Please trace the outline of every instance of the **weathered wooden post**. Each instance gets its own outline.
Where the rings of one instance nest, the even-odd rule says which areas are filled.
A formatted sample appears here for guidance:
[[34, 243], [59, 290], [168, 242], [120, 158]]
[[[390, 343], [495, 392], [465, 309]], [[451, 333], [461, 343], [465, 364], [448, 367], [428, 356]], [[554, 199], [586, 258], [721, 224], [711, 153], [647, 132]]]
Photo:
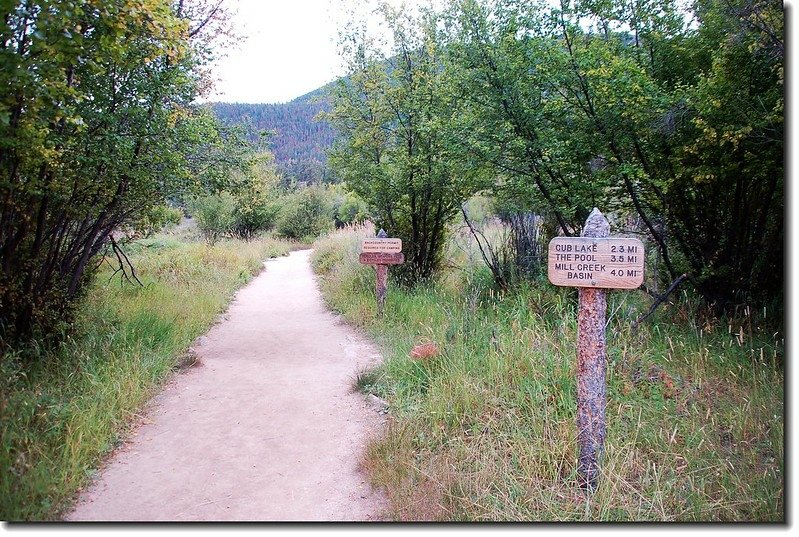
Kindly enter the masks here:
[[401, 239], [388, 237], [385, 231], [381, 229], [375, 239], [365, 239], [362, 243], [361, 252], [359, 258], [360, 263], [374, 265], [376, 270], [376, 283], [375, 287], [378, 309], [378, 315], [382, 316], [384, 312], [387, 288], [388, 265], [401, 264], [404, 262], [404, 256], [401, 252], [402, 244]]
[[550, 242], [548, 256], [548, 277], [554, 285], [579, 287], [577, 363], [577, 437], [579, 446], [578, 473], [581, 486], [594, 490], [598, 483], [600, 459], [604, 448], [606, 392], [606, 288], [636, 289], [643, 282], [644, 260], [644, 246], [638, 239], [609, 237], [609, 222], [595, 207], [586, 221], [581, 237], [556, 237]]
[[[578, 475], [582, 485], [594, 489], [598, 483], [599, 459], [604, 448], [605, 430], [606, 384], [606, 345], [605, 330], [607, 299], [605, 289], [581, 287], [578, 291], [577, 393], [577, 422], [579, 453], [578, 466]], [[595, 208], [589, 216], [582, 231], [582, 237], [604, 238], [609, 236], [609, 224], [606, 218]]]
[[[376, 295], [378, 306], [378, 315], [382, 316], [384, 312], [387, 288], [388, 265], [384, 264], [379, 264], [375, 266], [376, 270]], [[377, 238], [382, 239], [386, 239], [388, 234], [382, 229], [377, 233]]]

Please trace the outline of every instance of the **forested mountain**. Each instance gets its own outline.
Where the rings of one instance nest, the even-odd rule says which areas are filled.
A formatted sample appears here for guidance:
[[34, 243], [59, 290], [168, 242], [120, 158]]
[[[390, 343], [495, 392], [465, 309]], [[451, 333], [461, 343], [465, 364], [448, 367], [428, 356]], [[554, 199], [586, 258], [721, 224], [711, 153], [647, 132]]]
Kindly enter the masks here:
[[[327, 166], [326, 149], [332, 145], [334, 137], [334, 130], [326, 120], [316, 118], [319, 113], [328, 109], [329, 105], [325, 86], [286, 103], [268, 104], [233, 103], [212, 103], [212, 108], [216, 116], [226, 125], [241, 124], [247, 131], [250, 139], [255, 143], [265, 143], [274, 154], [279, 171], [288, 180], [313, 183], [332, 181]], [[264, 141], [261, 137], [261, 132], [270, 134]]]

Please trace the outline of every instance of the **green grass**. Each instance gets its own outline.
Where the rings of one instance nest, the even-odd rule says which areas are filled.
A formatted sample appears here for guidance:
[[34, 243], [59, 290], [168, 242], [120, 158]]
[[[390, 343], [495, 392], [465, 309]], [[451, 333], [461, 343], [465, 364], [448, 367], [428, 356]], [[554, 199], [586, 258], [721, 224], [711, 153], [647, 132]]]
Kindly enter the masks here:
[[[376, 318], [373, 269], [356, 262], [360, 239], [374, 232], [368, 228], [349, 228], [317, 242], [313, 260], [328, 304], [375, 338], [385, 350], [386, 361], [375, 370], [361, 374], [360, 387], [389, 401], [391, 419], [385, 435], [370, 444], [366, 463], [376, 485], [386, 488], [395, 520], [612, 521], [784, 521], [783, 338], [762, 321], [763, 312], [740, 311], [733, 318], [712, 318], [686, 295], [663, 307], [636, 332], [629, 327], [651, 300], [639, 292], [611, 292], [608, 309], [607, 432], [600, 487], [591, 495], [577, 487], [575, 414], [576, 290], [550, 286], [545, 279], [524, 283], [505, 295], [493, 292], [487, 272], [460, 259], [466, 270], [449, 272], [438, 285], [407, 291], [390, 287], [384, 320]], [[441, 349], [440, 356], [419, 362], [408, 357], [413, 344], [434, 341]]]
[[[143, 406], [171, 374], [192, 342], [203, 333], [226, 308], [235, 291], [263, 269], [262, 260], [288, 253], [291, 244], [267, 238], [247, 242], [223, 240], [212, 247], [180, 235], [166, 234], [133, 243], [127, 248], [143, 287], [124, 282], [107, 267], [101, 270], [80, 313], [74, 332], [58, 349], [25, 348], [3, 356], [0, 383], [0, 432], [0, 519], [8, 521], [56, 520], [72, 500], [76, 491], [87, 483], [105, 454], [123, 441], [127, 429]], [[23, 359], [37, 358], [34, 368], [23, 366]]]

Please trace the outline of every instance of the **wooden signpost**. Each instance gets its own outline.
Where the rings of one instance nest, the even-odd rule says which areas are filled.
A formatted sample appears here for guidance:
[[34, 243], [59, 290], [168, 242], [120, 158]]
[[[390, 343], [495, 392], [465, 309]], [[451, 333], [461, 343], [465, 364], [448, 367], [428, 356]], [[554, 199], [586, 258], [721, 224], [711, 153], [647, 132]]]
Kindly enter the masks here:
[[548, 276], [551, 283], [560, 286], [573, 286], [579, 288], [577, 360], [577, 421], [579, 452], [578, 473], [581, 485], [592, 490], [597, 487], [599, 474], [599, 460], [604, 449], [606, 393], [606, 343], [605, 332], [607, 301], [606, 289], [632, 289], [642, 285], [644, 270], [644, 246], [638, 239], [609, 237], [609, 222], [595, 207], [586, 221], [581, 237], [557, 237], [550, 241], [548, 255]]
[[381, 229], [376, 238], [364, 239], [361, 246], [361, 252], [359, 256], [359, 260], [361, 264], [367, 264], [375, 266], [376, 272], [376, 294], [378, 306], [378, 313], [381, 317], [384, 311], [387, 288], [387, 283], [388, 265], [404, 264], [404, 254], [401, 253], [402, 245], [401, 239], [395, 238], [388, 238], [386, 232]]

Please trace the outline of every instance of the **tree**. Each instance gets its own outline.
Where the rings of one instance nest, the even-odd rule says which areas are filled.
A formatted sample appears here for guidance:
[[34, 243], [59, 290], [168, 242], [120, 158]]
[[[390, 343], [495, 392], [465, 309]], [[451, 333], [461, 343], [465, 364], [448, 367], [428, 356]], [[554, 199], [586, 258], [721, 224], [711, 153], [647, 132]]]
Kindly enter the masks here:
[[782, 281], [783, 193], [783, 74], [782, 13], [777, 2], [749, 0], [702, 0], [686, 11], [670, 0], [637, 0], [621, 3], [590, 0], [562, 1], [557, 8], [534, 2], [485, 2], [462, 0], [451, 13], [455, 36], [450, 49], [456, 68], [450, 74], [468, 101], [472, 119], [462, 132], [462, 159], [477, 155], [501, 175], [496, 191], [507, 198], [527, 201], [533, 209], [551, 211], [563, 233], [571, 234], [592, 205], [613, 210], [618, 216], [635, 215], [661, 254], [668, 279], [687, 271], [697, 290], [708, 300], [723, 305], [738, 298], [778, 297]]
[[439, 266], [448, 221], [457, 213], [463, 201], [480, 188], [479, 171], [452, 157], [454, 131], [451, 127], [462, 108], [447, 79], [439, 16], [428, 10], [415, 18], [411, 13], [395, 11], [383, 3], [381, 12], [392, 37], [390, 51], [384, 53], [362, 33], [352, 31], [343, 42], [349, 63], [349, 76], [341, 80], [333, 91], [333, 109], [329, 117], [341, 136], [331, 156], [332, 169], [350, 188], [370, 205], [378, 227], [384, 228], [390, 235], [402, 238], [407, 263], [396, 271], [406, 283], [412, 284], [432, 277]]
[[710, 62], [693, 85], [685, 91], [685, 106], [689, 112], [680, 134], [681, 145], [674, 150], [673, 166], [676, 171], [671, 196], [669, 219], [682, 252], [704, 295], [721, 304], [729, 301], [782, 299], [784, 276], [784, 21], [781, 2], [754, 0], [697, 1], [696, 12], [702, 23], [695, 40], [709, 51]]
[[203, 85], [203, 65], [209, 58], [211, 38], [225, 33], [220, 3], [155, 0], [84, 1], [56, 0], [20, 0], [4, 13], [0, 27], [0, 81], [5, 89], [0, 98], [0, 341], [10, 342], [37, 333], [44, 335], [56, 333], [76, 304], [114, 230], [140, 219], [151, 210], [200, 186], [218, 186], [226, 180], [227, 171], [248, 159], [244, 144], [236, 143], [232, 132], [219, 128], [209, 115], [191, 104]]

